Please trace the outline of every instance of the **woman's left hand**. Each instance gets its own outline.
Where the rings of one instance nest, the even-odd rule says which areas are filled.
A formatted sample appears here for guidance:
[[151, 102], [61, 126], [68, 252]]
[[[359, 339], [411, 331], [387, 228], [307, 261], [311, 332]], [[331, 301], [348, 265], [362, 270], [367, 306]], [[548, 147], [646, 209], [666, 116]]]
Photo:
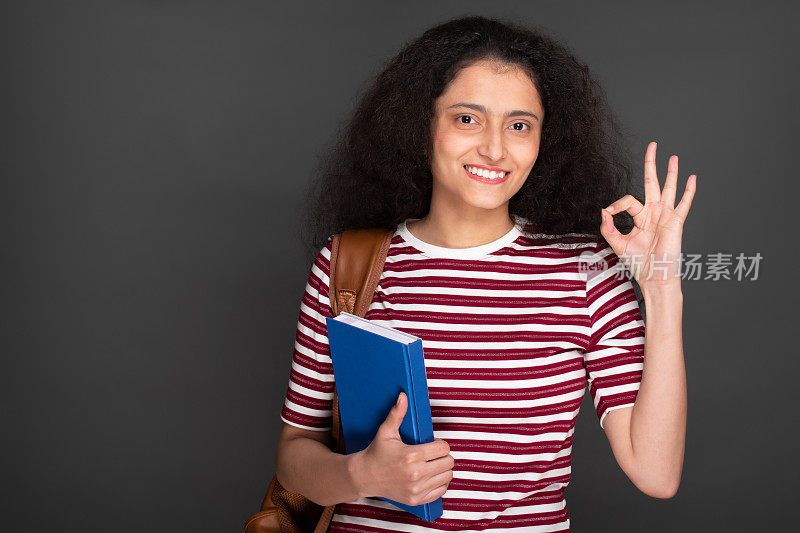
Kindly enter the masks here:
[[[623, 263], [631, 272], [643, 291], [647, 288], [680, 285], [680, 260], [682, 231], [696, 188], [696, 174], [689, 175], [684, 193], [678, 205], [674, 206], [677, 188], [678, 158], [676, 154], [670, 158], [664, 188], [661, 192], [656, 170], [655, 158], [657, 142], [650, 142], [645, 153], [644, 178], [645, 200], [644, 206], [631, 195], [624, 196], [602, 211], [601, 233]], [[633, 217], [634, 227], [628, 234], [623, 234], [615, 228], [612, 215], [626, 210]]]

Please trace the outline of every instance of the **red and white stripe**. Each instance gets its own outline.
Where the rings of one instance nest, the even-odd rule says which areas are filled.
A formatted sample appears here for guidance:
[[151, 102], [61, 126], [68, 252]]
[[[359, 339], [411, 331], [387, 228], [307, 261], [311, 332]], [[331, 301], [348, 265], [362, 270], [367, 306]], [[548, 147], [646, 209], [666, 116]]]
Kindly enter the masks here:
[[[434, 522], [427, 522], [374, 497], [339, 504], [330, 532], [447, 531], [569, 531], [569, 517], [562, 491], [570, 480], [572, 440], [576, 418], [587, 384], [601, 425], [608, 411], [634, 405], [643, 367], [644, 325], [631, 282], [617, 274], [618, 258], [608, 246], [582, 234], [546, 236], [520, 231], [484, 255], [459, 258], [457, 248], [442, 256], [413, 247], [402, 223], [392, 239], [384, 269], [366, 319], [422, 337], [435, 437], [447, 440], [455, 460], [454, 477], [443, 499], [444, 515]], [[334, 380], [324, 318], [331, 315], [328, 294], [331, 242], [330, 238], [313, 263], [301, 304], [287, 394], [280, 414], [283, 421], [301, 428], [330, 431]], [[580, 266], [579, 256], [591, 251], [607, 268], [587, 274]]]

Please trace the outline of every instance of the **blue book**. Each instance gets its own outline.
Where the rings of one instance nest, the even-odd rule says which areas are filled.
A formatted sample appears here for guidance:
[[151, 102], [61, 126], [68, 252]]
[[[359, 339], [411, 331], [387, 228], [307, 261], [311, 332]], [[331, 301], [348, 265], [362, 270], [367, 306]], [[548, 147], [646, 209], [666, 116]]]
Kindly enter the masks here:
[[[335, 380], [346, 453], [351, 454], [365, 449], [372, 441], [402, 391], [407, 395], [408, 407], [399, 429], [402, 442], [411, 445], [433, 442], [434, 437], [421, 338], [392, 328], [382, 326], [350, 313], [343, 312], [333, 318], [325, 318]], [[443, 514], [442, 497], [430, 503], [412, 506], [381, 497], [380, 498], [427, 521], [433, 521]]]

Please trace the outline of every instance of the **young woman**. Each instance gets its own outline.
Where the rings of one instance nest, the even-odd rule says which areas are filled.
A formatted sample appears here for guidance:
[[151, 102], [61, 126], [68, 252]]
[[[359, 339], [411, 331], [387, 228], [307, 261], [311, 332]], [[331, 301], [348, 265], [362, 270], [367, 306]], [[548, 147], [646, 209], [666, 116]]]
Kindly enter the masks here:
[[[626, 193], [631, 174], [614, 119], [594, 78], [564, 46], [531, 29], [480, 17], [466, 17], [434, 27], [406, 46], [388, 65], [359, 104], [341, 142], [313, 187], [309, 216], [315, 254], [301, 306], [289, 384], [281, 415], [284, 423], [276, 459], [278, 480], [287, 488], [323, 505], [338, 504], [329, 531], [569, 531], [569, 517], [563, 492], [568, 483], [575, 420], [587, 385], [617, 463], [640, 490], [659, 499], [674, 496], [681, 476], [686, 424], [686, 394], [681, 332], [682, 298], [678, 265], [682, 229], [695, 189], [695, 176], [689, 178], [683, 197], [676, 208], [677, 156], [671, 158], [662, 192], [655, 172], [656, 143], [649, 143], [644, 158], [645, 205]], [[415, 446], [403, 444], [397, 431], [408, 405], [402, 392], [368, 449], [345, 456], [328, 449], [334, 381], [324, 318], [331, 315], [328, 294], [331, 235], [346, 228], [395, 228], [385, 266], [366, 319], [422, 337], [436, 441]], [[376, 497], [417, 505], [443, 497], [444, 515], [429, 523]], [[639, 284], [646, 307], [646, 330], [631, 278], [619, 275], [623, 261]], [[614, 226], [613, 214], [632, 214], [633, 226], [626, 235]]]

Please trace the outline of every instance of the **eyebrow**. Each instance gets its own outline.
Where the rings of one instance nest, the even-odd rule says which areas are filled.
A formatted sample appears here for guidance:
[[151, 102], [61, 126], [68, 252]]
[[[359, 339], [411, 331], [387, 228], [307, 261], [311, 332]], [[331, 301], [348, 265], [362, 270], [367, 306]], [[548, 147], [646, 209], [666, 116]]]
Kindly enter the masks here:
[[[488, 114], [487, 108], [482, 105], [466, 102], [460, 102], [447, 107], [449, 109], [459, 107], [464, 107], [472, 109], [480, 112], [486, 114]], [[503, 119], [508, 118], [514, 116], [528, 116], [533, 118], [539, 121], [539, 117], [535, 114], [529, 111], [525, 110], [513, 110], [504, 114]]]

